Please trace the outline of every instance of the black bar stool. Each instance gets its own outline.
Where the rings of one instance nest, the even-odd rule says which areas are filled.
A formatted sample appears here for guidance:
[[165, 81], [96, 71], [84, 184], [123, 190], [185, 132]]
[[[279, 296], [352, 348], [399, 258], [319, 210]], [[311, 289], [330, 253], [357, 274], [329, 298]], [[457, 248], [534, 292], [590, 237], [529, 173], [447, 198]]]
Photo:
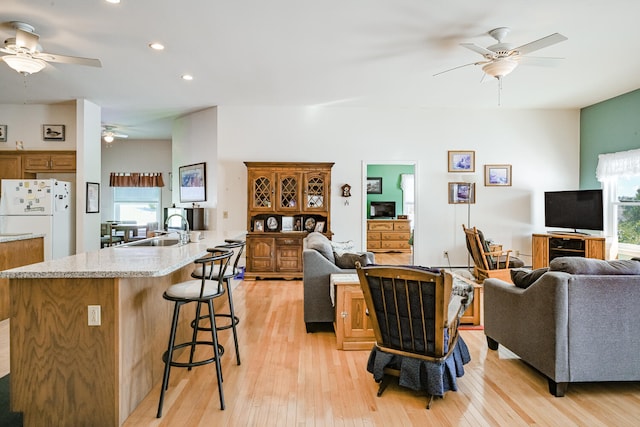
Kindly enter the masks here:
[[[245, 247], [245, 241], [227, 239], [225, 245], [219, 245], [212, 249], [208, 249], [209, 252], [217, 250], [230, 250], [235, 252], [235, 258], [232, 268], [222, 275], [222, 279], [225, 283], [229, 305], [229, 313], [215, 313], [216, 318], [222, 317], [229, 319], [228, 323], [223, 325], [216, 325], [217, 330], [225, 330], [231, 328], [233, 332], [237, 365], [241, 364], [236, 326], [239, 322], [239, 318], [235, 314], [232, 295], [231, 279], [238, 274], [238, 263]], [[211, 275], [211, 271], [209, 271], [208, 266], [198, 265], [191, 275], [195, 278], [201, 278], [205, 270], [207, 275]], [[203, 326], [198, 326], [198, 330], [210, 330], [211, 328]], [[217, 276], [219, 272], [215, 271], [218, 266], [214, 266], [213, 276]], [[190, 326], [195, 327], [195, 319]], [[209, 316], [201, 316], [200, 319], [206, 318]]]
[[[165, 392], [168, 388], [170, 370], [171, 366], [191, 368], [215, 362], [221, 409], [225, 410], [220, 359], [225, 350], [218, 342], [213, 300], [226, 292], [223, 285], [225, 275], [230, 259], [233, 255], [232, 251], [217, 249], [207, 250], [212, 254], [195, 261], [196, 265], [214, 274], [204, 275], [197, 280], [191, 280], [175, 284], [168, 288], [163, 294], [163, 298], [175, 303], [169, 342], [167, 351], [162, 355], [165, 366], [163, 379], [157, 415], [159, 419], [162, 415], [162, 409]], [[175, 344], [177, 326], [181, 306], [193, 302], [197, 303], [193, 332], [191, 341]], [[197, 341], [199, 319], [208, 318], [213, 327], [206, 329], [211, 331], [211, 341]], [[195, 350], [197, 345], [204, 346], [211, 346], [213, 350], [213, 357], [204, 360], [194, 361]], [[173, 360], [174, 351], [186, 347], [190, 347], [189, 362], [179, 362]], [[207, 303], [209, 314], [204, 316], [200, 315], [202, 303]]]

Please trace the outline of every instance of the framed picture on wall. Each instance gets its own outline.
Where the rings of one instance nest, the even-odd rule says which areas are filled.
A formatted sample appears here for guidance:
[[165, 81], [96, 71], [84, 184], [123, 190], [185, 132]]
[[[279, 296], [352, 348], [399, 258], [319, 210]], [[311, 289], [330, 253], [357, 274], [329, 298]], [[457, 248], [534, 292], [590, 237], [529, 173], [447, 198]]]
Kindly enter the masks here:
[[511, 186], [511, 165], [485, 165], [485, 186]]
[[0, 142], [7, 142], [7, 125], [0, 125]]
[[86, 213], [99, 213], [100, 201], [100, 183], [86, 182]]
[[42, 124], [43, 140], [46, 141], [65, 141], [65, 125], [53, 124]]
[[475, 151], [448, 151], [448, 172], [475, 172]]
[[382, 194], [382, 177], [368, 177], [367, 180], [367, 194]]
[[475, 204], [475, 183], [455, 182], [449, 182], [448, 186], [449, 199], [448, 204]]

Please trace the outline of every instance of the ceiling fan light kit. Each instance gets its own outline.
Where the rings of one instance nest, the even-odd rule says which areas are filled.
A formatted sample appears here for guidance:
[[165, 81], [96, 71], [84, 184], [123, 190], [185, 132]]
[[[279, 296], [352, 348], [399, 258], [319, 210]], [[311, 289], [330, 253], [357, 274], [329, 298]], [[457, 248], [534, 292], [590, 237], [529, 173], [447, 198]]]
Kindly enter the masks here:
[[44, 69], [46, 65], [45, 61], [27, 56], [22, 54], [18, 54], [14, 55], [8, 55], [1, 57], [7, 65], [14, 70], [23, 75], [28, 75], [36, 73]]

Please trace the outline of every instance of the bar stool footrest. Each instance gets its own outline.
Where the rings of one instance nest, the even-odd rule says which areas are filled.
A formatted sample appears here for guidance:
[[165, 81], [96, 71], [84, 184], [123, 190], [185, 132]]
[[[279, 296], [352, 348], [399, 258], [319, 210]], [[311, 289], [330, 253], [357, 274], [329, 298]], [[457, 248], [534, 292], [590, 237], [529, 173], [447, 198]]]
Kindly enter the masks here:
[[[170, 366], [186, 368], [201, 366], [212, 363], [216, 361], [216, 356], [207, 359], [199, 361], [186, 362], [170, 361]], [[191, 342], [187, 342], [176, 345], [173, 348], [174, 353], [177, 350], [182, 348], [200, 345], [205, 345], [213, 347], [215, 343], [208, 341], [196, 341], [195, 343]], [[221, 357], [224, 353], [224, 347], [218, 343], [218, 355]], [[168, 351], [165, 351], [163, 354], [162, 359], [164, 363], [167, 363]]]
[[[229, 324], [224, 325], [220, 326], [221, 325], [216, 324], [216, 330], [224, 330], [229, 329], [237, 325], [240, 320], [238, 316], [233, 316], [233, 322], [229, 321]], [[220, 317], [228, 318], [226, 319], [231, 319], [232, 316], [229, 314], [219, 314], [217, 313], [213, 315], [217, 318]], [[198, 326], [198, 331], [211, 331], [211, 328], [209, 327]], [[209, 319], [209, 315], [200, 316], [199, 320]], [[195, 328], [195, 320], [191, 322], [191, 328]]]

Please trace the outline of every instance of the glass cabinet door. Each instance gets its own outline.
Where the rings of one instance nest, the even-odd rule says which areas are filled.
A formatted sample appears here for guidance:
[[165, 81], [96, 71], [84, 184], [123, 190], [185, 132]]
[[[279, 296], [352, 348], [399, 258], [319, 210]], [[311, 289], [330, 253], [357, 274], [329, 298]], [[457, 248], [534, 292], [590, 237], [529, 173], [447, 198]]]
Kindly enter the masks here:
[[251, 192], [252, 197], [250, 201], [252, 208], [256, 210], [273, 211], [274, 209], [274, 174], [268, 172], [252, 171], [250, 182], [252, 187]]
[[295, 211], [300, 210], [300, 205], [299, 197], [300, 191], [299, 187], [300, 183], [300, 174], [295, 173], [293, 174], [279, 174], [278, 179], [279, 185], [278, 194], [279, 210], [290, 210]]
[[328, 192], [326, 174], [321, 172], [314, 173], [306, 173], [304, 183], [305, 187], [304, 194], [304, 211], [327, 211], [327, 190]]

